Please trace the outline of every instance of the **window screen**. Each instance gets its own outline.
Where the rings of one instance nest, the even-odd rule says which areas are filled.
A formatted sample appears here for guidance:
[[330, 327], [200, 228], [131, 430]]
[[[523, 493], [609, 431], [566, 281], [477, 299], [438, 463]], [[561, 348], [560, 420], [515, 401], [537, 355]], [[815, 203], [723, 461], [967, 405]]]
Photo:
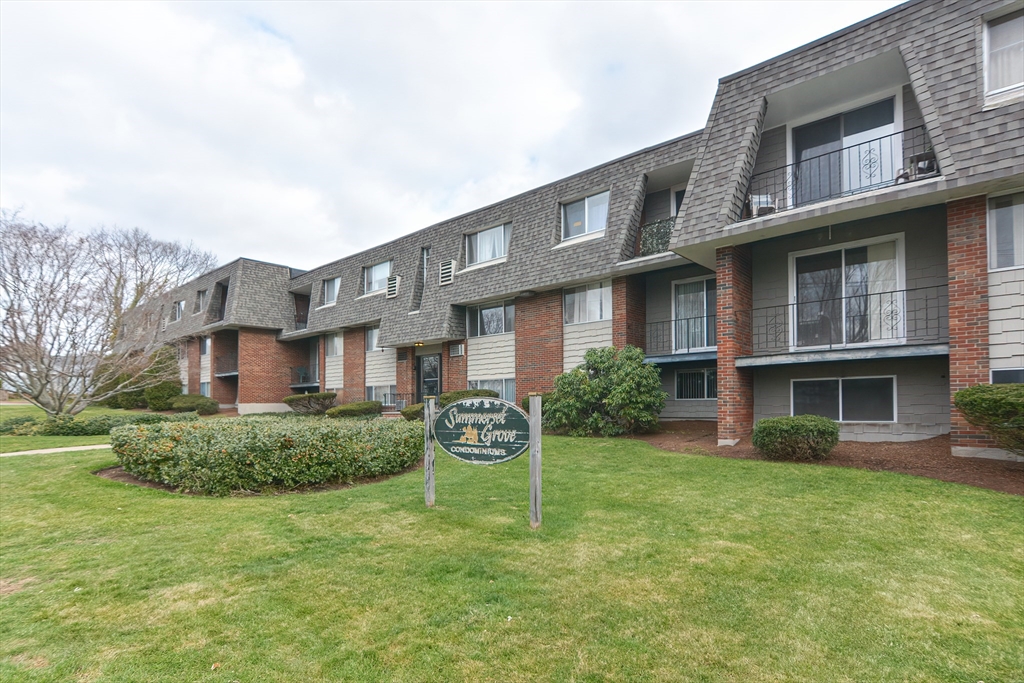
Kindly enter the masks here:
[[836, 420], [840, 420], [839, 399], [839, 380], [811, 380], [807, 381], [793, 381], [792, 386], [792, 415], [818, 415]]
[[842, 380], [842, 415], [843, 421], [894, 421], [894, 404], [893, 377], [883, 378], [854, 378]]

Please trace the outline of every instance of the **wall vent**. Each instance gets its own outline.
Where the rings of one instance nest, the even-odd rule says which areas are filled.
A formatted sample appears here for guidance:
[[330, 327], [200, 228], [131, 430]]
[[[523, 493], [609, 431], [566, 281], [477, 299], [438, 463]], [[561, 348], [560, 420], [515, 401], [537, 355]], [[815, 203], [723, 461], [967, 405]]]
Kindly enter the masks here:
[[465, 352], [464, 344], [461, 343], [457, 344], [451, 344], [449, 347], [449, 357], [455, 357], [464, 356]]
[[395, 298], [398, 294], [400, 281], [401, 277], [397, 275], [392, 275], [387, 278], [386, 294], [386, 298]]
[[439, 284], [443, 286], [451, 284], [453, 282], [455, 269], [455, 261], [450, 259], [440, 263], [439, 268]]
[[408, 351], [405, 349], [397, 350], [396, 357], [397, 362], [407, 362], [408, 358]]

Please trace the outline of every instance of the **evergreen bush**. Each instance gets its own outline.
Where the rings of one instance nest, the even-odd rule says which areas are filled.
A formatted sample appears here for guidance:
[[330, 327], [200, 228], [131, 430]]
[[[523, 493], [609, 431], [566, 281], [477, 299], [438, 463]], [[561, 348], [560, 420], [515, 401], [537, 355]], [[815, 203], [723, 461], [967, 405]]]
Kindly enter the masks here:
[[418, 420], [423, 421], [424, 419], [425, 403], [418, 403], [416, 404], [410, 405], [400, 410], [401, 415], [407, 420], [412, 421]]
[[298, 394], [285, 397], [282, 401], [297, 413], [312, 415], [319, 415], [324, 414], [331, 408], [335, 406], [337, 394], [334, 392], [323, 392], [319, 393]]
[[1024, 456], [1024, 384], [1012, 384], [979, 385], [959, 390], [954, 397], [954, 405], [962, 413], [969, 423], [989, 433], [999, 446], [1017, 455]]
[[383, 408], [383, 404], [379, 401], [364, 401], [345, 404], [332, 408], [325, 412], [327, 416], [332, 418], [365, 416], [382, 414]]
[[[544, 411], [547, 404], [551, 397], [553, 392], [545, 392], [541, 394], [542, 400], [542, 412]], [[529, 395], [523, 397], [521, 404], [523, 410], [529, 413]]]
[[172, 402], [174, 398], [182, 395], [182, 386], [178, 382], [166, 381], [147, 388], [143, 392], [144, 399], [149, 409], [155, 411], [164, 411], [172, 409]]
[[499, 394], [493, 390], [483, 389], [469, 389], [465, 390], [459, 390], [443, 393], [438, 398], [438, 406], [442, 408], [450, 404], [466, 398], [482, 397], [483, 398], [498, 398]]
[[197, 394], [179, 395], [171, 401], [171, 409], [177, 412], [196, 412], [200, 415], [209, 415], [216, 414], [219, 410], [219, 406], [218, 402], [210, 398]]
[[812, 415], [801, 415], [761, 419], [756, 423], [752, 438], [753, 445], [769, 460], [824, 460], [838, 443], [839, 437], [839, 424], [829, 418]]

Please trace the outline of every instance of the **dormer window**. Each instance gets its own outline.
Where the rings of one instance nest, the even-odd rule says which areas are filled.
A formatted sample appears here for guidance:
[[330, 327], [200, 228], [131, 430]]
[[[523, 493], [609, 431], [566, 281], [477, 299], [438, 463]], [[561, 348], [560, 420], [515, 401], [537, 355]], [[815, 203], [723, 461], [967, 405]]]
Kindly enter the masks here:
[[1001, 95], [1024, 87], [1024, 9], [987, 21], [985, 35], [985, 88], [986, 96]]
[[365, 351], [368, 353], [379, 350], [378, 344], [379, 334], [379, 326], [371, 326], [365, 328]]
[[562, 239], [566, 240], [605, 230], [607, 223], [609, 204], [609, 192], [606, 191], [562, 206]]
[[466, 236], [466, 265], [469, 266], [501, 258], [507, 255], [511, 231], [511, 224], [504, 224], [475, 233]]
[[208, 290], [199, 290], [197, 294], [194, 313], [199, 313], [205, 310], [207, 305], [208, 297]]
[[173, 322], [180, 320], [183, 314], [185, 304], [184, 300], [182, 300], [173, 302], [170, 312], [170, 321]]
[[388, 277], [391, 275], [391, 261], [386, 261], [363, 269], [364, 271], [364, 293], [369, 293], [386, 289]]
[[336, 301], [340, 282], [340, 278], [331, 278], [323, 281], [323, 305], [334, 304]]

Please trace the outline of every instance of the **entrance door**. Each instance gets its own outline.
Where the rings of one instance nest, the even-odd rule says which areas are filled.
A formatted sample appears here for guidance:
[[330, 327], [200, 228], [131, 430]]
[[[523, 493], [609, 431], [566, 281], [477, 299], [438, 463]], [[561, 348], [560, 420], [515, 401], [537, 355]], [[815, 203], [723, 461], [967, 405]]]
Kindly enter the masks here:
[[423, 402], [426, 396], [431, 396], [438, 397], [441, 392], [441, 355], [439, 354], [419, 356], [417, 359], [418, 389], [417, 402]]

